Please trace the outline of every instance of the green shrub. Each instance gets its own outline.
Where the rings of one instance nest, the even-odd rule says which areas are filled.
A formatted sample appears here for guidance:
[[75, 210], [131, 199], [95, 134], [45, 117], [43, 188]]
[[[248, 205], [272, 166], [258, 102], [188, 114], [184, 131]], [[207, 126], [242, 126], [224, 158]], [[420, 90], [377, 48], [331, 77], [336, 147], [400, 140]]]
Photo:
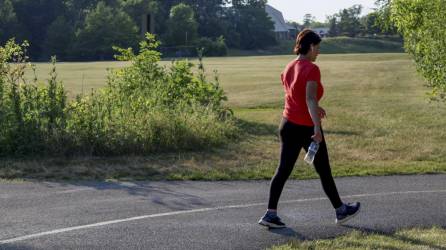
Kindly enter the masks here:
[[160, 48], [161, 54], [162, 52], [163, 57], [174, 57], [179, 58], [184, 57], [217, 56], [227, 56], [228, 49], [223, 36], [221, 36], [214, 40], [207, 37], [203, 37], [195, 40], [192, 45], [187, 46], [185, 45], [169, 47], [164, 47]]
[[203, 49], [203, 54], [206, 56], [223, 56], [227, 55], [227, 51], [228, 49], [226, 45], [225, 40], [223, 36], [221, 36], [214, 41], [211, 38], [203, 37], [197, 40], [196, 45], [198, 48]]
[[27, 42], [19, 46], [10, 39], [4, 47], [0, 47], [0, 156], [32, 153], [37, 154], [44, 152], [56, 151], [58, 145], [53, 147], [55, 143], [63, 140], [66, 121], [65, 107], [66, 101], [66, 94], [62, 85], [56, 80], [55, 58], [53, 58], [53, 68], [50, 73], [50, 77], [46, 86], [37, 86], [37, 84], [29, 84], [24, 76], [25, 70], [29, 65], [26, 61], [28, 59], [24, 52], [28, 46]]
[[219, 86], [217, 76], [214, 82], [206, 80], [203, 64], [200, 59], [198, 74], [193, 74], [192, 69], [193, 65], [187, 61], [176, 61], [168, 68], [159, 65], [160, 53], [156, 51], [159, 43], [148, 33], [146, 41], [141, 42], [139, 54], [135, 55], [131, 49], [114, 48], [120, 52], [116, 59], [131, 61], [131, 66], [109, 72], [108, 85], [104, 88], [79, 97], [68, 103], [63, 86], [56, 78], [57, 74], [54, 65], [47, 85], [39, 88], [37, 82], [30, 84], [23, 77], [27, 59], [23, 52], [26, 47], [17, 45], [11, 41], [4, 47], [0, 49], [1, 70], [0, 85], [0, 155], [4, 156], [37, 154], [68, 155], [78, 154], [85, 155], [107, 155], [144, 154], [165, 151], [202, 149], [225, 143], [237, 135], [237, 129], [231, 111], [223, 107], [222, 102], [227, 98]]

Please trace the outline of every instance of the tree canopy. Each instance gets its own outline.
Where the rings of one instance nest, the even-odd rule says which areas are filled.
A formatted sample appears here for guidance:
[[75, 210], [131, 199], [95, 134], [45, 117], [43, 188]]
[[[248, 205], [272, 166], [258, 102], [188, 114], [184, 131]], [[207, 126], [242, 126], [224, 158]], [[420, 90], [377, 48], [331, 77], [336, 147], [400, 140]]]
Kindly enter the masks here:
[[171, 9], [169, 18], [167, 22], [167, 30], [166, 35], [170, 45], [188, 45], [188, 42], [196, 40], [198, 35], [198, 26], [193, 9], [189, 6], [183, 3], [173, 6]]
[[142, 38], [142, 27], [143, 15], [151, 14], [155, 19], [155, 34], [160, 38], [163, 46], [181, 46], [186, 44], [195, 46], [206, 44], [212, 47], [219, 47], [224, 52], [227, 45], [233, 48], [248, 49], [264, 48], [276, 43], [273, 31], [274, 27], [265, 10], [266, 0], [62, 0], [0, 0], [0, 43], [4, 43], [14, 36], [17, 42], [29, 41], [30, 45], [28, 52], [32, 60], [48, 60], [51, 55], [57, 55], [59, 60], [86, 60], [109, 59], [112, 55], [112, 46], [130, 46], [137, 50], [137, 44]]
[[446, 5], [446, 0], [393, 0], [391, 1], [380, 1], [384, 10], [380, 13], [388, 14], [388, 21], [392, 22], [403, 36], [406, 50], [414, 58], [418, 71], [428, 80], [428, 86], [432, 88], [432, 97], [433, 99], [446, 101], [446, 13], [444, 9]]
[[355, 5], [349, 8], [340, 10], [338, 13], [328, 17], [328, 21], [330, 29], [330, 35], [333, 36], [341, 35], [353, 37], [357, 36], [361, 31], [360, 15], [362, 10], [362, 5]]
[[96, 60], [112, 59], [114, 54], [113, 45], [123, 47], [132, 47], [136, 46], [139, 37], [138, 28], [132, 20], [130, 16], [124, 12], [116, 10], [116, 9], [106, 5], [105, 2], [99, 2], [95, 8], [87, 14], [84, 25], [81, 29], [77, 31], [74, 53], [81, 56], [82, 58]]

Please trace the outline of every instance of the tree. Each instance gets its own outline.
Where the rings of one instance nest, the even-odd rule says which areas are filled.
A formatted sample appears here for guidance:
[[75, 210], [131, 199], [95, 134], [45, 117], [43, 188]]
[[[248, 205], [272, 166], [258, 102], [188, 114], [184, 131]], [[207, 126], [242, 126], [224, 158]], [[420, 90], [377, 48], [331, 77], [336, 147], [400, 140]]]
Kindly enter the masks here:
[[380, 11], [391, 14], [388, 20], [394, 24], [403, 36], [406, 51], [414, 58], [417, 69], [428, 81], [428, 85], [432, 90], [432, 99], [446, 101], [446, 16], [444, 10], [445, 0], [393, 0], [388, 2], [383, 6], [390, 9]]
[[46, 39], [44, 43], [43, 50], [43, 54], [48, 60], [51, 56], [56, 55], [59, 60], [61, 59], [63, 60], [67, 59], [74, 40], [75, 40], [75, 32], [72, 24], [63, 16], [60, 16], [48, 27], [47, 32]]
[[138, 28], [133, 21], [130, 16], [121, 9], [108, 6], [103, 2], [101, 0], [93, 10], [87, 14], [83, 27], [76, 32], [76, 40], [73, 51], [73, 56], [84, 59], [101, 60], [113, 58], [114, 52], [112, 46], [127, 47], [135, 47], [139, 39]]
[[328, 15], [327, 20], [329, 27], [328, 35], [331, 36], [338, 36], [340, 32], [339, 33], [338, 20], [337, 20], [338, 18], [336, 14], [335, 15], [329, 16]]
[[198, 24], [195, 18], [193, 9], [189, 6], [182, 3], [172, 7], [167, 25], [168, 30], [166, 37], [167, 43], [170, 45], [187, 45], [196, 40], [198, 36], [197, 29], [198, 31]]
[[362, 6], [360, 5], [355, 5], [351, 7], [350, 8], [341, 10], [338, 15], [339, 15], [339, 23], [337, 24], [339, 28], [339, 32], [343, 35], [354, 37], [360, 33], [361, 29], [359, 18], [360, 15], [362, 10]]
[[383, 32], [378, 23], [379, 15], [377, 12], [372, 12], [362, 17], [360, 20], [364, 35], [365, 34], [374, 35], [383, 33]]
[[63, 1], [57, 0], [42, 0], [38, 1], [32, 0], [12, 0], [12, 2], [18, 21], [21, 26], [21, 30], [16, 30], [15, 33], [20, 33], [24, 38], [30, 42], [29, 53], [33, 59], [37, 59], [41, 56], [43, 48], [43, 43], [46, 38], [46, 31], [49, 25], [60, 15], [64, 15], [65, 11], [65, 6]]
[[235, 31], [239, 34], [239, 47], [243, 49], [252, 49], [265, 48], [268, 46], [276, 44], [275, 35], [273, 31], [274, 29], [274, 23], [267, 14], [265, 10], [266, 0], [240, 0], [238, 1], [233, 1], [232, 15], [231, 16]]
[[315, 21], [315, 17], [310, 14], [306, 14], [304, 15], [303, 24], [304, 28], [310, 28], [312, 23]]
[[15, 37], [21, 38], [24, 37], [16, 32], [21, 29], [19, 29], [19, 25], [16, 14], [11, 1], [9, 0], [4, 0], [0, 1], [0, 44], [2, 45], [7, 42], [10, 38]]
[[313, 21], [310, 25], [311, 28], [327, 28], [329, 27], [329, 23], [323, 22]]
[[329, 34], [330, 36], [334, 36], [341, 35], [353, 37], [357, 36], [361, 31], [360, 15], [362, 10], [362, 5], [355, 5], [347, 9], [343, 9], [339, 11], [339, 13], [333, 15], [328, 17], [328, 25], [330, 29]]
[[189, 0], [188, 3], [194, 10], [195, 15], [198, 23], [198, 34], [203, 37], [217, 38], [223, 34], [225, 29], [225, 25], [222, 21], [224, 13], [225, 5], [231, 1], [227, 0], [195, 0], [191, 1]]
[[377, 24], [380, 28], [384, 34], [391, 35], [395, 35], [398, 33], [397, 28], [394, 23], [391, 19], [390, 6], [390, 0], [376, 0], [375, 4], [377, 7], [375, 13], [377, 13], [377, 21], [376, 19]]
[[[4, 42], [11, 37], [16, 37], [18, 41], [28, 40], [31, 44], [27, 52], [33, 60], [48, 59], [50, 55], [57, 54], [59, 58], [65, 58], [80, 59], [81, 56], [74, 55], [81, 50], [83, 54], [91, 58], [92, 54], [83, 50], [88, 46], [81, 45], [85, 41], [79, 41], [78, 36], [85, 33], [86, 21], [87, 17], [96, 11], [96, 8], [101, 1], [106, 6], [112, 8], [114, 13], [126, 13], [131, 19], [132, 26], [138, 27], [141, 23], [141, 19], [142, 15], [150, 11], [157, 12], [156, 0], [41, 0], [37, 1], [33, 0], [0, 0], [0, 42]], [[135, 46], [137, 41], [133, 35], [133, 27], [130, 28], [128, 20], [121, 24], [116, 22], [118, 28], [127, 25], [128, 31], [128, 36], [119, 36], [124, 40], [120, 44], [124, 45], [128, 39], [134, 40]], [[112, 31], [115, 41], [118, 32]], [[81, 49], [75, 51], [71, 49]], [[122, 19], [120, 14], [117, 16]], [[115, 21], [111, 20], [112, 25]]]
[[195, 19], [198, 23], [198, 35], [201, 37], [206, 37], [217, 38], [222, 35], [226, 35], [230, 26], [227, 22], [226, 16], [228, 8], [226, 6], [231, 0], [155, 0], [157, 5], [157, 12], [155, 18], [157, 28], [157, 32], [159, 35], [163, 35], [167, 29], [167, 23], [166, 21], [169, 17], [171, 8], [176, 5], [183, 3], [189, 6], [193, 9], [195, 15]]
[[131, 17], [135, 23], [139, 25], [141, 22], [141, 17], [149, 13], [153, 14], [157, 12], [159, 7], [159, 6], [155, 0], [119, 0], [119, 6], [121, 6], [126, 13]]

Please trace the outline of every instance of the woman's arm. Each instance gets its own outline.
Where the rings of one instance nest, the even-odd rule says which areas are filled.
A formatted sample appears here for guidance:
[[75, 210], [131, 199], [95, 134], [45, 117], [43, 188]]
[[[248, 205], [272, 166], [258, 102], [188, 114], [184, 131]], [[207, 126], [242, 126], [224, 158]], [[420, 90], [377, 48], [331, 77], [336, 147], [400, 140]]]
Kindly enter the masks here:
[[[317, 99], [317, 88], [318, 86], [316, 81], [308, 81], [306, 87], [306, 101], [308, 109], [314, 125], [314, 135], [312, 136], [313, 140], [314, 140], [319, 143], [322, 141], [321, 124], [321, 116], [325, 116], [325, 112], [319, 107]], [[323, 115], [319, 115], [322, 111]]]

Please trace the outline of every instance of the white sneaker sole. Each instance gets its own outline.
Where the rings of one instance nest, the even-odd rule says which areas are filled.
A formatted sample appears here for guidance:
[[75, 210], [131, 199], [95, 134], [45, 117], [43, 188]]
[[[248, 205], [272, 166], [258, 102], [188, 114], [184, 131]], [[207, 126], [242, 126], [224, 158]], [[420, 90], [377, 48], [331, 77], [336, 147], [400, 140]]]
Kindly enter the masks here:
[[282, 226], [278, 225], [262, 220], [261, 219], [258, 223], [263, 226], [265, 226], [269, 228], [273, 228], [275, 229], [280, 228], [284, 228], [287, 226], [285, 225]]
[[360, 206], [359, 209], [353, 214], [341, 220], [336, 219], [336, 224], [342, 224], [353, 218], [360, 212], [361, 208]]

